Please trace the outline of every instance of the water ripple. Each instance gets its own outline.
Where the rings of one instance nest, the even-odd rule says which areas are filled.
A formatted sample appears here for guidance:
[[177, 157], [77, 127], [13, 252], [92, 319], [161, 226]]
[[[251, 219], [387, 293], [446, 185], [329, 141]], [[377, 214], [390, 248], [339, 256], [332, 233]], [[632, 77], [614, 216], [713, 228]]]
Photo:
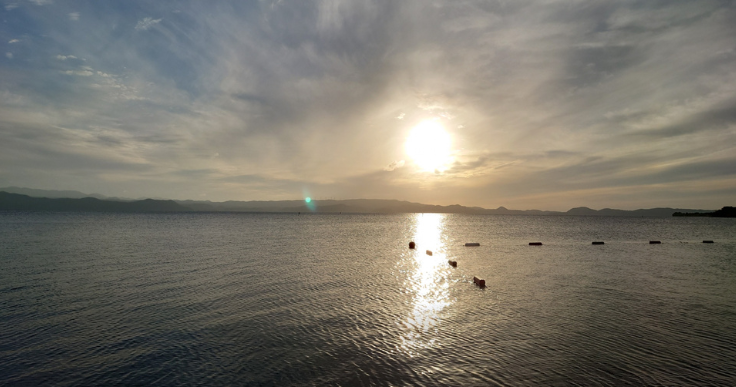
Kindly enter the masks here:
[[[454, 216], [428, 214], [384, 216], [363, 215], [217, 214], [133, 215], [90, 214], [0, 214], [0, 384], [15, 385], [244, 385], [571, 385], [594, 386], [641, 385], [730, 385], [736, 375], [736, 240], [736, 225], [715, 220], [675, 220]], [[654, 248], [635, 239], [655, 228], [663, 241], [717, 238], [719, 244], [665, 243]], [[473, 275], [486, 279], [485, 290], [472, 285]], [[606, 239], [606, 246], [591, 250], [589, 240]], [[527, 246], [531, 239], [546, 242], [542, 249]], [[466, 241], [480, 241], [480, 248], [464, 248]], [[409, 239], [418, 242], [418, 250], [406, 249]], [[458, 260], [458, 268], [447, 266], [447, 259]]]

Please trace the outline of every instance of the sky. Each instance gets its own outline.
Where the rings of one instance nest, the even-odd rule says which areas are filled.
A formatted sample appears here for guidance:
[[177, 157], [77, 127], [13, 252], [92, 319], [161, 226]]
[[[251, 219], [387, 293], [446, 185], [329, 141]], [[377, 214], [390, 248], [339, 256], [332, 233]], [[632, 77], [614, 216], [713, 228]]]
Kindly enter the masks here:
[[[431, 204], [557, 210], [579, 207], [632, 209], [659, 207], [713, 209], [736, 204], [736, 1], [595, 1], [332, 0], [314, 1], [182, 1], [0, 0], [0, 186], [74, 190], [111, 196], [209, 200], [356, 199], [396, 199]], [[444, 135], [417, 147], [416, 127], [439, 129]], [[422, 148], [436, 163], [428, 169], [413, 152]]]

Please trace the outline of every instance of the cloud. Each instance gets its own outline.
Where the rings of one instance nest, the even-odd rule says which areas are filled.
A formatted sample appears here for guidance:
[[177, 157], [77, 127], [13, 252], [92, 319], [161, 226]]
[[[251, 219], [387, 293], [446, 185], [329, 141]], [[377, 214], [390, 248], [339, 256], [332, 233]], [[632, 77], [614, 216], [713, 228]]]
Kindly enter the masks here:
[[9, 52], [6, 52], [5, 55], [8, 59], [13, 59], [14, 55], [13, 57], [13, 53]]
[[68, 75], [88, 76], [90, 76], [94, 75], [94, 72], [89, 70], [80, 70], [76, 71], [70, 70], [66, 70], [68, 71], [64, 71], [61, 73]]
[[11, 39], [11, 40], [7, 42], [10, 44], [12, 44], [20, 42], [20, 40], [16, 39]]
[[18, 8], [18, 4], [14, 3], [9, 4], [5, 5], [4, 9], [8, 11]]
[[729, 127], [730, 126], [736, 127], [736, 101], [734, 101], [732, 106], [725, 106], [703, 111], [694, 112], [683, 117], [679, 120], [649, 129], [637, 130], [630, 133], [627, 135], [643, 138], [653, 139], [687, 135], [694, 134], [707, 135], [707, 132]]
[[[92, 68], [88, 66], [83, 66], [82, 65], [81, 70], [71, 70], [61, 71], [62, 74], [70, 75], [74, 75], [88, 77], [95, 75], [95, 70]], [[99, 71], [97, 71], [96, 74], [103, 77], [109, 77], [109, 75]]]
[[[15, 132], [13, 145], [0, 141], [0, 164], [9, 166], [7, 176], [40, 188], [48, 184], [98, 185], [95, 191], [116, 195], [118, 187], [164, 197], [196, 197], [205, 186], [211, 199], [290, 198], [309, 186], [325, 196], [389, 197], [434, 203], [553, 208], [594, 197], [606, 206], [635, 202], [623, 187], [660, 196], [663, 206], [697, 186], [703, 198], [696, 206], [706, 208], [736, 184], [728, 185], [727, 162], [706, 157], [715, 152], [727, 153], [736, 136], [736, 72], [733, 68], [735, 10], [719, 2], [601, 1], [583, 5], [572, 2], [464, 2], [436, 0], [431, 8], [414, 1], [226, 2], [211, 6], [195, 3], [181, 4], [179, 13], [166, 13], [166, 20], [140, 16], [161, 14], [155, 3], [134, 0], [125, 8], [98, 1], [78, 5], [55, 2], [53, 12], [63, 17], [48, 17], [49, 8], [24, 7], [9, 18], [4, 34], [21, 38], [24, 44], [13, 46], [25, 66], [6, 60], [0, 69], [6, 75], [0, 92], [0, 136]], [[403, 145], [410, 130], [423, 120], [439, 120], [451, 135], [457, 161], [441, 175], [418, 172], [406, 158]], [[89, 174], [79, 173], [87, 153], [132, 161]], [[43, 151], [54, 150], [69, 164], [59, 163]], [[44, 165], [54, 165], [58, 178], [44, 171]], [[148, 166], [144, 176], [137, 175], [140, 164]], [[671, 194], [649, 184], [665, 185]], [[134, 33], [149, 30], [144, 40]]]
[[38, 6], [48, 5], [53, 3], [53, 0], [28, 0], [32, 3]]
[[383, 169], [386, 171], [394, 171], [395, 169], [403, 167], [405, 165], [405, 161], [403, 160], [398, 160], [400, 161], [395, 161], [390, 164]]
[[509, 155], [499, 154], [493, 155], [486, 154], [478, 156], [462, 157], [462, 160], [456, 160], [444, 174], [458, 177], [467, 178], [471, 178], [493, 174], [495, 170], [500, 169], [514, 165], [517, 161], [508, 159]]
[[156, 24], [161, 22], [163, 20], [161, 19], [152, 19], [151, 17], [147, 17], [137, 22], [139, 23], [135, 26], [135, 30], [142, 31], [148, 30]]
[[80, 16], [80, 13], [78, 12], [70, 12], [72, 13], [68, 13], [69, 20], [74, 21], [78, 21]]

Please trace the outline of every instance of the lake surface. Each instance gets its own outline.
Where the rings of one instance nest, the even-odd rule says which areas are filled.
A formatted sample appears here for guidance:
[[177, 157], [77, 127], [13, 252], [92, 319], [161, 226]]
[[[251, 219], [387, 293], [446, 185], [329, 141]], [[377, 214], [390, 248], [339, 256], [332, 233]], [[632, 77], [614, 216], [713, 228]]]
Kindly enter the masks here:
[[[601, 385], [733, 385], [736, 381], [736, 219], [491, 216], [423, 214], [382, 215], [210, 214], [165, 214], [0, 213], [0, 384], [9, 385], [398, 385]], [[473, 285], [474, 275], [486, 280], [485, 290]], [[417, 250], [408, 250], [408, 241], [418, 242]], [[480, 242], [481, 247], [465, 247], [464, 242]], [[604, 246], [591, 246], [593, 240], [606, 241]], [[457, 268], [449, 267], [447, 259], [457, 260]]]

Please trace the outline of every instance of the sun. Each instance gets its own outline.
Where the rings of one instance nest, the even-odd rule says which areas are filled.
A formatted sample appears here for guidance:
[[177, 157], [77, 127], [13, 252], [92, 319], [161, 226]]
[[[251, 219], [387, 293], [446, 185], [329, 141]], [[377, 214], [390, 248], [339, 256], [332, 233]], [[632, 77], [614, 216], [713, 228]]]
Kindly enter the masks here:
[[431, 172], [438, 171], [443, 171], [451, 161], [451, 137], [437, 121], [427, 120], [420, 123], [412, 129], [406, 141], [405, 150], [407, 154], [422, 170]]

